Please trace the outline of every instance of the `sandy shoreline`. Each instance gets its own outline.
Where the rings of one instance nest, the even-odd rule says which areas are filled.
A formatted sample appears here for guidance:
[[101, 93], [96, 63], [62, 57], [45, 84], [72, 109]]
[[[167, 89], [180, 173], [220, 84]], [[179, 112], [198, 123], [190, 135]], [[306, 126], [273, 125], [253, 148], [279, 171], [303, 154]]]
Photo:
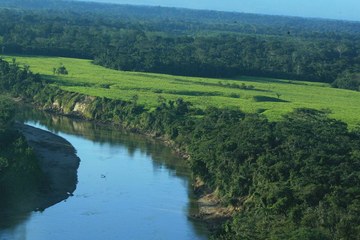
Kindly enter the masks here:
[[46, 131], [20, 123], [16, 123], [16, 129], [18, 130], [24, 135], [28, 143], [34, 150], [39, 160], [39, 165], [49, 180], [50, 188], [48, 191], [39, 194], [37, 208], [41, 210], [51, 206], [68, 198], [75, 191], [77, 182], [77, 170], [79, 166], [80, 160], [77, 156], [74, 147], [66, 140], [50, 132]]

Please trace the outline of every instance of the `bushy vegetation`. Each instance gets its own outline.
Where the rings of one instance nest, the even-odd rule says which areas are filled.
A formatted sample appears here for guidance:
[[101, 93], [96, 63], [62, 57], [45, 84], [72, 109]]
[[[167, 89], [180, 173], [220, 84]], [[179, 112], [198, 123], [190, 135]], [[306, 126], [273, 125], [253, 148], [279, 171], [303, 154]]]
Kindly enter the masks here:
[[[360, 192], [358, 187], [360, 183], [359, 146], [359, 131], [348, 132], [344, 123], [326, 117], [324, 113], [307, 109], [299, 109], [288, 115], [281, 121], [274, 123], [269, 123], [266, 119], [256, 116], [248, 116], [228, 111], [223, 111], [206, 117], [202, 123], [197, 126], [192, 143], [191, 160], [193, 171], [214, 188], [231, 203], [235, 203], [240, 209], [232, 221], [227, 224], [215, 239], [355, 239], [360, 233], [359, 200]], [[211, 123], [216, 122], [215, 127]]]
[[[28, 145], [24, 137], [19, 132], [14, 129], [14, 117], [16, 104], [9, 97], [1, 97], [0, 100], [0, 193], [0, 208], [4, 218], [10, 209], [14, 209], [17, 211], [28, 211], [34, 209], [29, 209], [28, 204], [37, 197], [37, 193], [45, 187], [45, 178], [38, 164], [38, 160], [32, 150]], [[32, 74], [27, 66], [20, 68], [14, 58], [10, 64], [0, 59], [0, 90], [1, 94], [9, 95], [14, 97], [31, 98], [42, 90], [44, 86], [40, 79], [40, 75]]]
[[360, 73], [344, 72], [346, 73], [341, 74], [333, 83], [332, 85], [337, 88], [349, 89], [351, 90], [360, 91]]
[[11, 59], [12, 64], [9, 64], [1, 59], [0, 60], [0, 89], [9, 93], [16, 97], [21, 95], [23, 97], [30, 98], [38, 93], [44, 86], [40, 79], [40, 77], [38, 74], [34, 74], [30, 71], [28, 66], [20, 67], [14, 58]]
[[26, 204], [36, 197], [36, 194], [44, 185], [43, 181], [44, 177], [39, 167], [37, 159], [31, 148], [28, 145], [24, 137], [20, 133], [13, 129], [13, 118], [15, 113], [14, 104], [10, 99], [1, 96], [0, 101], [0, 193], [0, 209], [1, 215], [4, 219], [8, 210], [12, 209], [27, 209]]
[[[116, 123], [126, 127], [165, 137], [172, 141], [183, 151], [188, 152], [191, 156], [189, 162], [194, 175], [204, 181], [209, 188], [216, 189], [224, 204], [230, 204], [239, 209], [234, 218], [225, 224], [214, 237], [218, 239], [355, 239], [360, 233], [360, 208], [359, 201], [360, 191], [358, 187], [360, 183], [360, 156], [358, 147], [360, 143], [360, 133], [358, 129], [349, 132], [346, 124], [340, 121], [328, 118], [324, 112], [308, 109], [300, 109], [288, 114], [280, 121], [270, 122], [264, 117], [257, 114], [247, 114], [237, 109], [222, 109], [211, 107], [204, 110], [193, 108], [190, 103], [180, 99], [174, 101], [159, 98], [158, 106], [150, 112], [137, 103], [138, 99], [135, 95], [130, 102], [104, 98], [93, 98], [88, 101], [88, 115], [82, 116], [93, 120]], [[11, 82], [15, 86], [24, 82], [33, 89], [38, 89], [37, 94], [29, 99], [45, 106], [60, 100], [73, 102], [85, 99], [89, 97], [78, 93], [70, 93], [51, 86], [43, 85], [39, 78], [27, 78], [32, 73], [20, 74], [25, 70], [1, 60], [1, 77], [11, 73], [16, 75]], [[19, 95], [26, 94], [26, 89], [22, 89]]]
[[65, 66], [61, 64], [62, 65], [56, 68], [55, 66], [53, 69], [53, 74], [62, 75], [68, 75], [68, 71]]

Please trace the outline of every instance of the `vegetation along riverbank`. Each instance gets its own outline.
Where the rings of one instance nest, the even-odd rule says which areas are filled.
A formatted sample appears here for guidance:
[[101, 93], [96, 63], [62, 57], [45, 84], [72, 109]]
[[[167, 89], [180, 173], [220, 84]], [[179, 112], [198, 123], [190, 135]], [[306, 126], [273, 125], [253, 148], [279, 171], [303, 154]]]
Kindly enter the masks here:
[[[360, 115], [359, 75], [360, 63], [360, 23], [354, 22], [217, 12], [73, 2], [32, 0], [30, 4], [20, 0], [0, 2], [0, 41], [2, 57], [0, 61], [0, 91], [31, 103], [41, 109], [98, 122], [113, 124], [162, 139], [186, 156], [204, 206], [201, 218], [216, 214], [227, 221], [223, 224], [217, 223], [213, 239], [357, 239], [360, 235]], [[8, 164], [8, 154], [1, 158], [2, 167]], [[20, 137], [21, 148], [28, 149], [24, 139]], [[30, 171], [30, 176], [41, 176]], [[39, 170], [34, 161], [33, 170]], [[213, 212], [212, 206], [221, 206]], [[24, 151], [32, 157], [31, 151]]]
[[13, 118], [15, 111], [13, 102], [5, 97], [1, 97], [0, 102], [0, 155], [0, 185], [1, 193], [0, 198], [1, 210], [1, 218], [12, 217], [7, 214], [14, 209], [18, 209], [22, 211], [32, 210], [33, 205], [29, 206], [36, 197], [33, 193], [36, 192], [43, 188], [42, 181], [44, 177], [41, 171], [34, 153], [27, 144], [25, 139], [18, 131], [14, 130], [13, 122]]
[[17, 217], [35, 210], [42, 210], [67, 198], [75, 190], [77, 182], [77, 170], [79, 162], [74, 150], [70, 144], [63, 139], [49, 132], [18, 123], [14, 123], [13, 119], [15, 111], [15, 102], [9, 98], [4, 97], [0, 99], [1, 112], [0, 115], [0, 123], [1, 127], [0, 136], [1, 141], [0, 156], [0, 187], [1, 191], [0, 202], [0, 215], [2, 220], [1, 224], [13, 224], [24, 219], [21, 217]]
[[190, 103], [181, 99], [173, 100], [164, 100], [155, 108], [150, 110], [137, 103], [136, 99], [128, 101], [96, 97], [62, 90], [58, 87], [50, 84], [40, 76], [17, 64], [0, 60], [1, 86], [2, 90], [28, 100], [42, 108], [65, 114], [80, 116], [86, 119], [117, 124], [156, 136], [162, 136], [173, 141], [177, 147], [191, 156], [188, 160], [193, 173], [218, 195], [223, 205], [231, 206], [242, 211], [234, 211], [231, 219], [217, 234], [217, 238], [241, 237], [250, 235], [260, 239], [269, 237], [284, 238], [308, 236], [309, 240], [319, 236], [323, 239], [340, 239], [358, 235], [359, 230], [356, 223], [360, 221], [357, 211], [358, 207], [358, 191], [359, 153], [358, 149], [360, 138], [359, 130], [355, 128], [349, 129], [345, 123], [334, 119], [328, 118], [324, 112], [308, 109], [298, 109], [286, 115], [280, 121], [270, 122], [262, 115], [245, 113], [237, 109], [223, 109], [212, 107], [201, 110], [191, 107]]

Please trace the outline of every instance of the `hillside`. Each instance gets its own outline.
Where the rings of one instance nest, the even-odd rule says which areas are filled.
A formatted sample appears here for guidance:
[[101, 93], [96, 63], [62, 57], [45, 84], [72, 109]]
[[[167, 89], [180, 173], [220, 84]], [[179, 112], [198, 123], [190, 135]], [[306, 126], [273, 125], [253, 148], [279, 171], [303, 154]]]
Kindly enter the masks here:
[[[168, 100], [174, 100], [180, 97], [190, 102], [196, 107], [204, 109], [211, 106], [223, 108], [228, 107], [235, 107], [249, 113], [262, 113], [271, 120], [279, 120], [281, 116], [290, 112], [296, 108], [310, 108], [329, 111], [331, 117], [344, 121], [353, 127], [360, 122], [360, 116], [356, 113], [360, 112], [360, 92], [331, 88], [327, 83], [322, 83], [253, 77], [241, 77], [232, 79], [200, 78], [136, 72], [116, 71], [92, 64], [90, 60], [86, 60], [71, 58], [50, 57], [9, 56], [5, 58], [9, 61], [14, 57], [19, 65], [28, 65], [33, 72], [42, 74], [49, 81], [59, 86], [64, 90], [113, 99], [130, 100], [137, 94], [137, 102], [144, 105], [148, 110], [158, 106], [159, 96]], [[68, 75], [53, 74], [53, 68], [62, 65], [69, 71]]]

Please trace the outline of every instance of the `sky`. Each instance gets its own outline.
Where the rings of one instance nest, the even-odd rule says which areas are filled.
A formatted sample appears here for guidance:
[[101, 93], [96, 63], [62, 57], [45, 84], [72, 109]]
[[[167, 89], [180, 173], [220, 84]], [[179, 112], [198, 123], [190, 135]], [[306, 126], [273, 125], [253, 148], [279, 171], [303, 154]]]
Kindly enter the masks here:
[[84, 0], [87, 1], [108, 2], [124, 4], [145, 5], [175, 7], [198, 9], [206, 9], [224, 11], [230, 11], [252, 13], [257, 13], [275, 15], [284, 15], [306, 17], [337, 19], [345, 20], [360, 21], [360, 0]]

